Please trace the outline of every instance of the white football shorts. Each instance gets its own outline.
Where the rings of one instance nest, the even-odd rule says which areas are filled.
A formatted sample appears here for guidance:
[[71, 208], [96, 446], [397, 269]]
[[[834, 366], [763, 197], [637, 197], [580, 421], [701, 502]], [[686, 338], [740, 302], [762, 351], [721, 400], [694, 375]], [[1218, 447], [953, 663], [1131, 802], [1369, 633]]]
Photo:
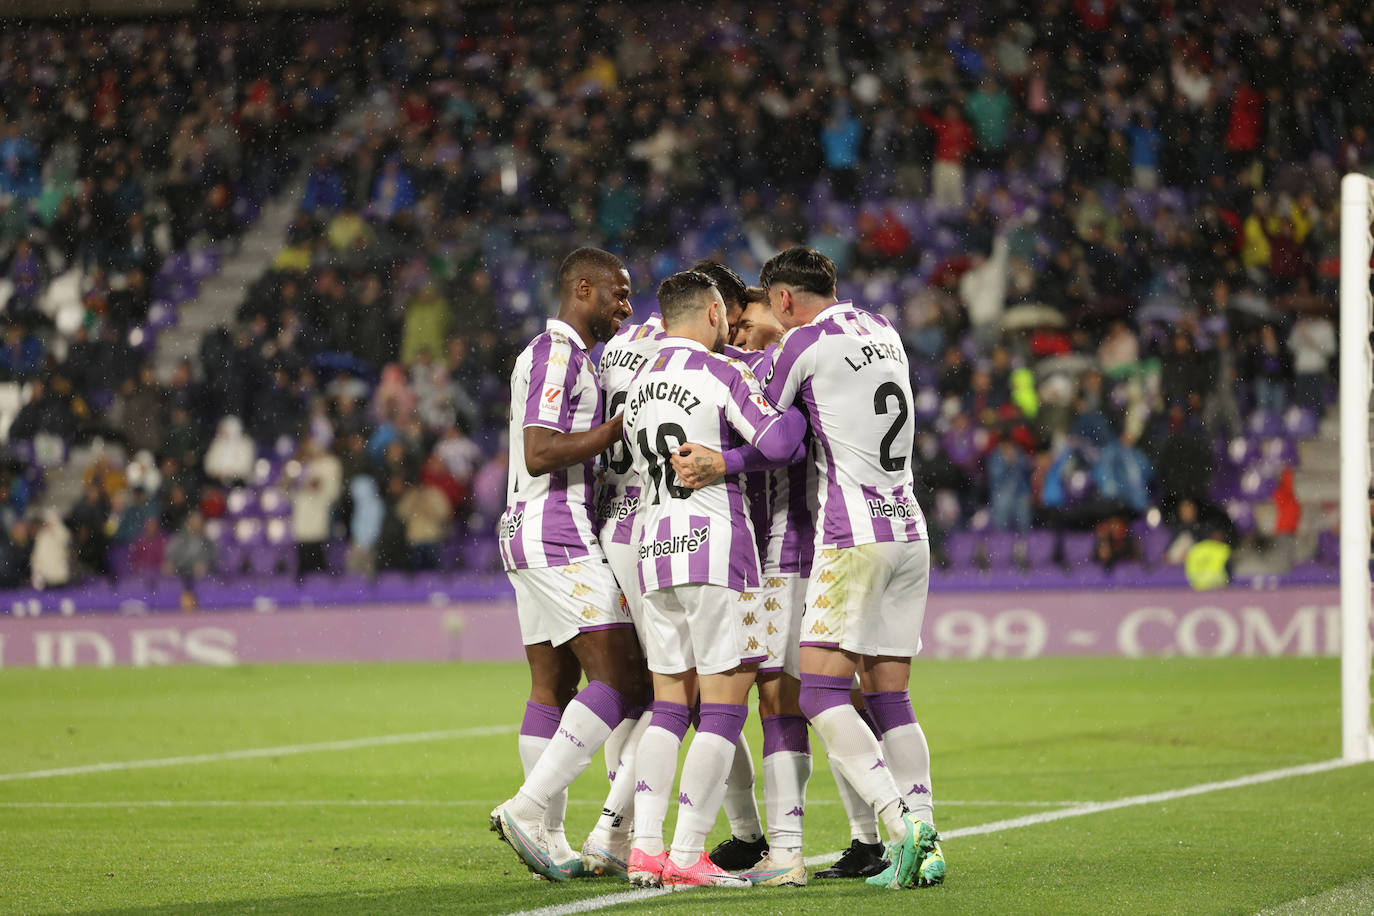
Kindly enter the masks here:
[[929, 582], [929, 544], [924, 541], [870, 543], [846, 548], [824, 548], [817, 550], [806, 589], [801, 625], [800, 646], [835, 647], [861, 655], [874, 656], [914, 657], [921, 649], [920, 635], [925, 612]]
[[627, 603], [606, 561], [599, 557], [556, 567], [509, 570], [508, 575], [515, 590], [518, 617], [524, 646], [546, 642], [558, 647], [581, 632], [633, 626]]
[[662, 674], [677, 674], [694, 669], [700, 674], [724, 673], [742, 664], [764, 662], [768, 656], [763, 637], [764, 623], [761, 592], [757, 590], [739, 592], [724, 586], [708, 584], [687, 584], [647, 592], [644, 596], [643, 623], [640, 634], [650, 670]]

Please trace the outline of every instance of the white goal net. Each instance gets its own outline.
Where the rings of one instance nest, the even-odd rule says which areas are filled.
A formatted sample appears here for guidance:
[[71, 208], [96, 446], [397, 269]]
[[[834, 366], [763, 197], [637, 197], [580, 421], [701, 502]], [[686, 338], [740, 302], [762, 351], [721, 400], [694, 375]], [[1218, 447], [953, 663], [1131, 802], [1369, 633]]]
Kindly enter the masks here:
[[1374, 179], [1353, 173], [1342, 180], [1340, 311], [1340, 429], [1341, 445], [1340, 564], [1340, 596], [1342, 620], [1342, 757], [1351, 761], [1374, 759], [1374, 733], [1371, 729], [1371, 583], [1370, 572], [1371, 543], [1370, 504], [1371, 468], [1370, 413], [1374, 382], [1374, 360], [1371, 356], [1370, 336], [1374, 329], [1374, 298], [1371, 294], [1371, 256], [1374, 250]]

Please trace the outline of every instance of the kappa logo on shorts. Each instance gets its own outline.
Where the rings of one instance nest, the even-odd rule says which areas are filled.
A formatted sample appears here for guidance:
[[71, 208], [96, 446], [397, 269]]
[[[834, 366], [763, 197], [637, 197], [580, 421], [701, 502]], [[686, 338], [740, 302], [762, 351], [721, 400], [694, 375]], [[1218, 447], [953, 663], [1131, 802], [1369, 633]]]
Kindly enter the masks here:
[[591, 620], [593, 619], [599, 614], [596, 608], [589, 604], [584, 604], [579, 615], [584, 619]]
[[571, 596], [575, 598], [582, 597], [590, 593], [593, 590], [588, 586], [580, 582], [575, 584], [571, 591]]
[[747, 642], [746, 648], [751, 651], [757, 651], [760, 647], [757, 638], [750, 636]]
[[821, 550], [821, 559], [837, 559], [840, 555], [839, 549], [832, 548], [828, 549]]
[[826, 595], [822, 595], [817, 597], [813, 603], [813, 606], [817, 608], [826, 609], [830, 608], [832, 604]]
[[746, 625], [751, 626], [757, 624], [757, 616], [751, 611], [744, 616], [742, 622]]
[[779, 632], [777, 628], [771, 622], [767, 625], [766, 632], [769, 635], [775, 635]]
[[769, 597], [766, 601], [764, 606], [767, 611], [775, 612], [781, 609], [781, 605], [776, 598]]
[[821, 621], [817, 621], [813, 626], [809, 632], [815, 635], [829, 635], [830, 631], [827, 625]]
[[739, 600], [743, 602], [747, 602], [756, 600], [756, 594], [751, 592], [739, 592]]
[[579, 574], [582, 570], [582, 563], [571, 563], [559, 568], [559, 571], [566, 576], [573, 576]]
[[766, 587], [772, 589], [782, 588], [785, 583], [782, 578], [771, 577], [766, 580]]
[[706, 545], [709, 535], [709, 525], [699, 528], [692, 528], [688, 535], [676, 535], [664, 540], [660, 540], [640, 546], [638, 552], [639, 559], [643, 560], [652, 557], [660, 557], [684, 552], [694, 553]]
[[835, 575], [831, 570], [827, 569], [821, 572], [816, 578], [818, 582], [825, 584], [833, 583], [835, 580]]

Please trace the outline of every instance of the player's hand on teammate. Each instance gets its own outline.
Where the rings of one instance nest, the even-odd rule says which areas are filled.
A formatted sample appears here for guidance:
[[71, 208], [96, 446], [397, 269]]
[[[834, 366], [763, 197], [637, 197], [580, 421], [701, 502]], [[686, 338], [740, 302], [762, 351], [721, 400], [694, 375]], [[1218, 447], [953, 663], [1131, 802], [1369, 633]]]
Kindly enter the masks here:
[[707, 447], [696, 443], [685, 443], [674, 452], [671, 459], [673, 469], [681, 485], [693, 489], [699, 489], [723, 478], [725, 471], [725, 462], [722, 454]]

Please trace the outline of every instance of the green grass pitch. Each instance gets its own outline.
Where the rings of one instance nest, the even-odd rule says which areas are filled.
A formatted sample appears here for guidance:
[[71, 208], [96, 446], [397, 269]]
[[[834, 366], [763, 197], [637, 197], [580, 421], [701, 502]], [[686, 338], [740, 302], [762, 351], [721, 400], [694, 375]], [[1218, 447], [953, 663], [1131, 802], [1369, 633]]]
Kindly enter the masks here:
[[[520, 782], [514, 732], [528, 685], [520, 664], [450, 664], [0, 672], [0, 913], [508, 913], [623, 892], [628, 888], [611, 878], [552, 885], [534, 881], [487, 828], [486, 814]], [[912, 695], [932, 747], [938, 823], [945, 832], [1085, 801], [1107, 801], [1329, 759], [1339, 755], [1338, 666], [1334, 660], [1048, 660], [1032, 661], [918, 661]], [[751, 913], [924, 911], [944, 913], [1256, 913], [1304, 897], [1327, 895], [1341, 913], [1374, 911], [1374, 767], [1359, 766], [950, 840], [945, 845], [950, 880], [940, 888], [892, 893], [852, 883], [814, 882], [806, 888], [690, 891], [617, 906], [603, 912]], [[467, 736], [17, 779], [30, 771], [452, 729], [472, 729]], [[818, 754], [808, 802], [808, 857], [846, 846], [847, 828], [822, 756]], [[606, 787], [599, 761], [574, 786], [568, 821], [575, 847], [593, 822]], [[748, 731], [759, 753], [757, 718]]]

